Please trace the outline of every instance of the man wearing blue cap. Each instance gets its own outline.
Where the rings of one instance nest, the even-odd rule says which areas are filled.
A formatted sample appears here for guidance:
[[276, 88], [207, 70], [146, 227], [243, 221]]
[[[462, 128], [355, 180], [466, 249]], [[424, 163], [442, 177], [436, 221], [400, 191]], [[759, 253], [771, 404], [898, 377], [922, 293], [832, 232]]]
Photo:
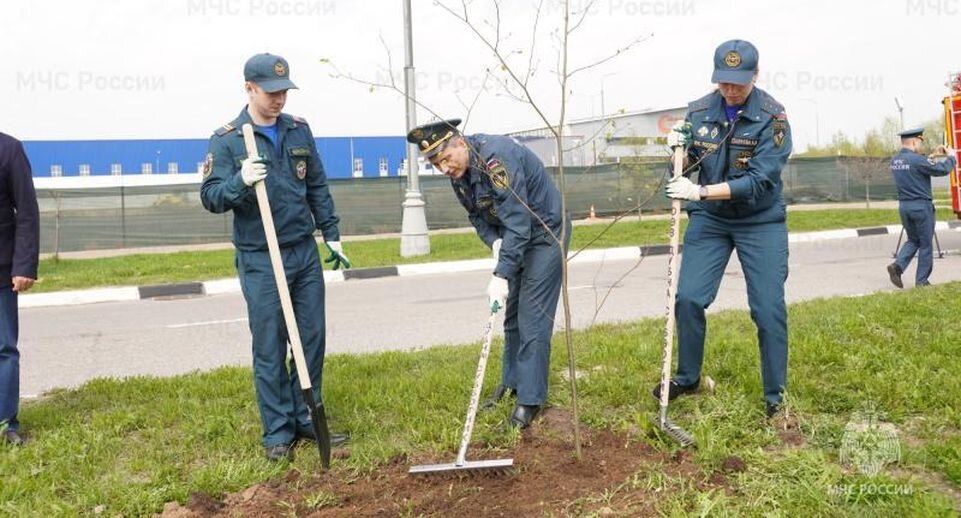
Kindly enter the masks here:
[[[282, 113], [288, 90], [297, 88], [289, 77], [289, 65], [282, 57], [270, 54], [259, 54], [250, 58], [244, 67], [245, 87], [249, 102], [237, 118], [214, 131], [204, 166], [201, 199], [205, 208], [214, 213], [233, 212], [233, 235], [239, 279], [247, 305], [252, 342], [255, 385], [263, 429], [262, 440], [268, 460], [293, 459], [293, 445], [299, 440], [316, 440], [302, 396], [297, 371], [286, 362], [288, 336], [271, 264], [254, 186], [259, 181], [265, 182], [305, 357], [317, 401], [321, 401], [322, 374], [325, 351], [325, 286], [314, 231], [321, 229], [334, 269], [350, 266], [339, 241], [338, 218], [311, 130], [304, 119]], [[241, 129], [246, 122], [253, 124], [260, 158], [248, 158]], [[331, 444], [336, 445], [347, 440], [343, 434], [331, 434]]]
[[[792, 150], [791, 132], [783, 106], [767, 93], [754, 86], [758, 71], [758, 51], [750, 42], [733, 39], [722, 44], [715, 50], [712, 82], [718, 86], [715, 91], [689, 104], [685, 120], [675, 125], [668, 137], [669, 146], [686, 148], [685, 173], [697, 172], [697, 183], [684, 176], [671, 180], [666, 191], [669, 198], [688, 201], [689, 222], [685, 233], [676, 304], [679, 357], [677, 370], [668, 390], [670, 400], [699, 388], [706, 329], [705, 310], [714, 300], [732, 251], [736, 250], [746, 280], [750, 313], [757, 327], [767, 417], [773, 417], [781, 407], [786, 383], [788, 341], [784, 286], [788, 273], [788, 245], [785, 206], [782, 197], [781, 172]], [[655, 397], [660, 398], [660, 383], [653, 391]]]
[[505, 308], [505, 340], [501, 382], [485, 406], [490, 407], [510, 391], [518, 400], [509, 417], [510, 426], [528, 428], [547, 400], [551, 338], [561, 282], [562, 268], [570, 238], [570, 223], [567, 217], [564, 247], [560, 246], [562, 223], [561, 196], [539, 158], [528, 149], [509, 137], [479, 134], [464, 136], [458, 130], [459, 118], [422, 125], [410, 131], [407, 137], [436, 168], [449, 177], [453, 189], [481, 240], [492, 250], [496, 264], [487, 288], [489, 312]]
[[931, 176], [947, 176], [957, 164], [952, 152], [944, 161], [936, 161], [935, 157], [949, 154], [945, 146], [939, 146], [932, 156], [926, 157], [921, 154], [924, 139], [922, 127], [900, 132], [902, 148], [891, 160], [890, 167], [898, 192], [900, 218], [907, 237], [906, 242], [898, 252], [895, 261], [887, 266], [887, 272], [892, 283], [899, 288], [904, 288], [901, 276], [917, 253], [918, 261], [915, 278], [916, 286], [926, 286], [930, 284], [928, 280], [933, 268], [933, 254], [932, 243], [935, 225], [935, 211], [932, 198], [931, 183]]

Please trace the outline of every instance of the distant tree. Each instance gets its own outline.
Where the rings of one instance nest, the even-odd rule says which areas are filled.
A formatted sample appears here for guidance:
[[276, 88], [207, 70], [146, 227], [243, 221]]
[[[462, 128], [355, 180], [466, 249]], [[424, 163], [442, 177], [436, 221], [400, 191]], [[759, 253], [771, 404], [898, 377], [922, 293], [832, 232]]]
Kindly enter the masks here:
[[[855, 139], [840, 131], [833, 135], [830, 143], [823, 147], [811, 146], [803, 153], [797, 155], [804, 157], [843, 156], [852, 157], [889, 157], [897, 152], [900, 148], [900, 140], [898, 136], [900, 125], [895, 117], [886, 117], [878, 127], [868, 130], [862, 139]], [[926, 147], [932, 149], [942, 143], [944, 133], [943, 122], [940, 118], [934, 118], [924, 124], [926, 140]]]
[[870, 190], [872, 181], [883, 177], [891, 173], [888, 166], [889, 160], [889, 156], [855, 156], [853, 157], [846, 157], [840, 161], [842, 167], [848, 175], [860, 181], [865, 186], [865, 198], [866, 208], [870, 209]]

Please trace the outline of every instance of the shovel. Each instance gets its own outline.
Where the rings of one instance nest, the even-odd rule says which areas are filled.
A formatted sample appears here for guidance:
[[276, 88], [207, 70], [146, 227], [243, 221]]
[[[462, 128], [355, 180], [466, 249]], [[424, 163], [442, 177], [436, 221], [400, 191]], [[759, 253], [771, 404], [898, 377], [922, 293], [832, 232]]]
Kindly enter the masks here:
[[[314, 397], [309, 373], [303, 351], [302, 345], [285, 274], [278, 241], [264, 181], [260, 181], [255, 184], [255, 190], [262, 219], [272, 267], [288, 333], [291, 350], [302, 391], [303, 399], [308, 408], [319, 450], [322, 467], [327, 470], [330, 466], [331, 450], [330, 437], [323, 403], [317, 404]], [[241, 126], [248, 157], [258, 158], [256, 142], [252, 125], [248, 123]]]

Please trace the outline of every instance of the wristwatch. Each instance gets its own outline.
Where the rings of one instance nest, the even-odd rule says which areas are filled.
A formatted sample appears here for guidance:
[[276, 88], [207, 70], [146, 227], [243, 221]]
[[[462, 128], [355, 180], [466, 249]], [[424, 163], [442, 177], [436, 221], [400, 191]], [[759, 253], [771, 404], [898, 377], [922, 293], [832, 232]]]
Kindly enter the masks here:
[[699, 197], [701, 200], [705, 200], [707, 198], [708, 194], [708, 190], [707, 186], [700, 186], [699, 191]]

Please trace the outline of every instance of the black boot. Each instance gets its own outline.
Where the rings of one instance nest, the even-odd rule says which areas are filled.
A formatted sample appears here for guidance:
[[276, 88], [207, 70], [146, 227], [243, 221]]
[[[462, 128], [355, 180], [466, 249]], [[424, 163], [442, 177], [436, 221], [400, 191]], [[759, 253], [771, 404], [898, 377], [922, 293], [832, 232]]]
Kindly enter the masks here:
[[499, 401], [506, 395], [510, 397], [516, 397], [516, 390], [500, 383], [494, 390], [489, 398], [485, 400], [481, 406], [481, 410], [489, 410], [496, 406]]
[[[295, 436], [295, 440], [303, 440], [311, 442], [316, 442], [316, 435], [312, 426], [306, 426], [304, 427], [298, 427]], [[339, 433], [332, 433], [330, 435], [330, 443], [332, 447], [340, 446], [347, 442], [349, 438], [347, 434]]]
[[[672, 379], [669, 385], [668, 401], [672, 401], [678, 397], [685, 394], [695, 392], [699, 387], [699, 380], [692, 384], [688, 385], [680, 385]], [[653, 397], [659, 401], [661, 396], [661, 384], [659, 383], [653, 388], [652, 393]]]
[[890, 281], [898, 288], [901, 289], [903, 288], [903, 283], [901, 277], [903, 271], [896, 263], [892, 263], [887, 266], [887, 272], [888, 272]]
[[772, 403], [766, 403], [766, 415], [768, 419], [774, 418], [781, 410], [782, 405], [779, 403], [776, 404]]
[[516, 428], [524, 429], [529, 427], [536, 416], [540, 413], [541, 407], [537, 405], [524, 405], [518, 404], [515, 407], [510, 416], [509, 421], [510, 426]]
[[15, 430], [5, 430], [0, 437], [0, 442], [4, 442], [9, 444], [13, 446], [22, 446], [26, 444], [26, 440]]
[[265, 447], [265, 454], [268, 460], [273, 462], [286, 461], [294, 461], [294, 452], [291, 444], [277, 444], [269, 447]]

